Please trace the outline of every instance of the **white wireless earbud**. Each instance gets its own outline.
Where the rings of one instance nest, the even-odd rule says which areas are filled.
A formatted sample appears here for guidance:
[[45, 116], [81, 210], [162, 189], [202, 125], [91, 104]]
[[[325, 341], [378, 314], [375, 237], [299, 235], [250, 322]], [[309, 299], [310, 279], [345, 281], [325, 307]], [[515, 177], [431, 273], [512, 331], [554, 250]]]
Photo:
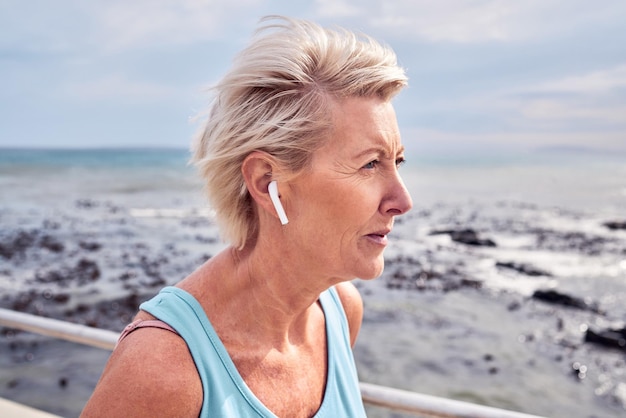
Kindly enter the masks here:
[[268, 192], [270, 196], [272, 202], [282, 225], [286, 225], [288, 223], [288, 219], [285, 212], [278, 195], [277, 182], [274, 180], [269, 183], [268, 188]]

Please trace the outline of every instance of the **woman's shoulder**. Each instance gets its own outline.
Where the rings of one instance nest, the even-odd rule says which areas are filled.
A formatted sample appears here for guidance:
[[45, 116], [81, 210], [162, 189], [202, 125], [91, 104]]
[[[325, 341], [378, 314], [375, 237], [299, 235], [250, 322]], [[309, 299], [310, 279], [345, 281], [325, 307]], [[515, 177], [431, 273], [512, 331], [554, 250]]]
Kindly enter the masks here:
[[146, 327], [135, 331], [123, 339], [112, 354], [99, 382], [81, 417], [120, 417], [135, 416], [139, 417], [198, 416], [202, 405], [202, 386], [195, 365], [184, 340], [180, 336], [163, 329]]
[[358, 290], [352, 282], [343, 282], [338, 284], [334, 287], [339, 297], [346, 315], [349, 327], [351, 344], [354, 345], [360, 329], [363, 315], [363, 304], [361, 296]]

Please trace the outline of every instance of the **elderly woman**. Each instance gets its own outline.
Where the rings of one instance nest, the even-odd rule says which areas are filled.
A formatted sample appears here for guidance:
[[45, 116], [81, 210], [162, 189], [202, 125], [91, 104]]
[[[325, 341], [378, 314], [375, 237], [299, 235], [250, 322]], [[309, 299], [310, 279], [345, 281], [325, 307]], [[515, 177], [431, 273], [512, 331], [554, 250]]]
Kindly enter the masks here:
[[391, 98], [407, 84], [404, 72], [397, 66], [394, 52], [370, 39], [342, 30], [329, 30], [305, 21], [277, 18], [269, 19], [215, 89], [215, 96], [206, 125], [197, 139], [194, 159], [205, 180], [212, 208], [229, 246], [176, 285], [162, 290], [156, 297], [142, 304], [135, 321], [124, 331], [82, 416], [87, 417], [364, 417], [352, 349], [361, 324], [363, 303], [351, 279], [373, 279], [381, 274], [384, 264], [383, 253], [396, 216], [407, 212], [413, 205], [397, 169], [405, 158]]

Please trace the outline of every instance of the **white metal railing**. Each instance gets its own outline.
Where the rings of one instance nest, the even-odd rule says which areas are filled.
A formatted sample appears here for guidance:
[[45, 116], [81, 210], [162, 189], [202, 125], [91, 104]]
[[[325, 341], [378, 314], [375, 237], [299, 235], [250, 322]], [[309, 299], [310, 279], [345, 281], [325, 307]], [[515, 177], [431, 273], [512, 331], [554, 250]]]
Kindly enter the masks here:
[[[363, 400], [367, 404], [379, 406], [424, 417], [457, 418], [541, 418], [537, 416], [459, 401], [427, 395], [361, 382], [360, 387]], [[9, 327], [104, 349], [111, 350], [115, 347], [119, 334], [115, 332], [28, 314], [0, 308], [0, 326]]]
[[119, 334], [111, 331], [94, 328], [82, 325], [29, 314], [0, 308], [0, 325], [7, 327], [18, 329], [78, 343], [85, 345], [111, 350], [115, 347]]

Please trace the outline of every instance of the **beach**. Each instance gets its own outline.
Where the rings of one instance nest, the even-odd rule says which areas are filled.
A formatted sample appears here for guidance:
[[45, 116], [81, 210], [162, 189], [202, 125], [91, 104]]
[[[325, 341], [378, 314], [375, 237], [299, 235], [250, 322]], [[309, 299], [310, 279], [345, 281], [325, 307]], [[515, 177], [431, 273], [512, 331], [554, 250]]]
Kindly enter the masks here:
[[[381, 277], [372, 281], [354, 280], [364, 299], [364, 321], [354, 352], [361, 381], [549, 417], [623, 417], [626, 413], [626, 345], [619, 343], [621, 334], [626, 342], [626, 160], [625, 156], [547, 153], [525, 158], [409, 161], [401, 171], [414, 202], [414, 210], [397, 219], [385, 256], [385, 271]], [[138, 306], [164, 286], [174, 284], [224, 247], [185, 150], [139, 150], [0, 150], [0, 307], [118, 331], [130, 321]], [[0, 329], [0, 396], [67, 417], [77, 417], [95, 385], [110, 352], [7, 329]], [[401, 417], [406, 415], [368, 406], [370, 417]]]

